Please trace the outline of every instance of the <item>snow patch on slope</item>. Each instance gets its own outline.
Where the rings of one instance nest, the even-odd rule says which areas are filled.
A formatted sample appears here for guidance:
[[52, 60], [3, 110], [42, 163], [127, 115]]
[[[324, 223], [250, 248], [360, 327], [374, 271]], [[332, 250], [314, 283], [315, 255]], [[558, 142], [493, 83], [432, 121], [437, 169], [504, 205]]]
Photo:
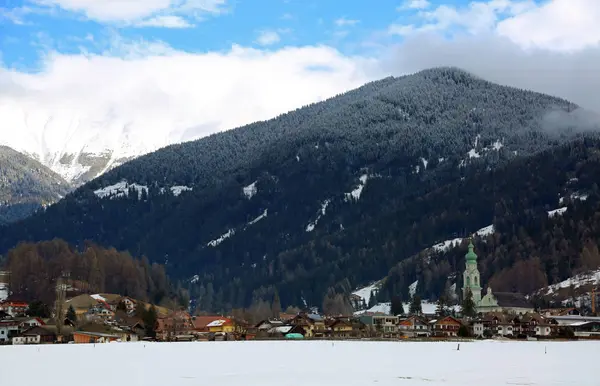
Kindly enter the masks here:
[[545, 295], [551, 295], [561, 289], [570, 288], [578, 288], [582, 286], [591, 285], [600, 285], [600, 268], [599, 270], [588, 272], [583, 274], [577, 275], [573, 277], [556, 284], [548, 286], [545, 290], [540, 290], [545, 292]]
[[367, 174], [363, 174], [360, 178], [360, 185], [351, 192], [345, 194], [345, 201], [358, 201], [366, 184], [368, 179], [368, 175]]
[[256, 188], [257, 181], [256, 181], [251, 184], [243, 188], [243, 194], [249, 199], [250, 199], [255, 195], [257, 194], [257, 186]]
[[562, 215], [563, 213], [567, 211], [567, 207], [562, 207], [557, 209], [549, 211], [548, 212], [548, 217], [551, 218]]
[[248, 225], [253, 225], [260, 221], [268, 216], [268, 209], [265, 209], [264, 212], [253, 220], [248, 223]]
[[177, 197], [182, 193], [187, 191], [191, 191], [194, 189], [186, 186], [174, 186], [170, 188], [170, 189], [175, 197]]
[[117, 183], [94, 191], [94, 194], [101, 199], [106, 198], [116, 198], [126, 196], [129, 194], [129, 189], [132, 188], [137, 191], [138, 195], [138, 199], [141, 199], [142, 194], [145, 190], [146, 194], [148, 191], [148, 187], [134, 183], [130, 184], [126, 181], [122, 181]]
[[317, 214], [317, 216], [314, 222], [309, 223], [306, 228], [306, 232], [310, 232], [314, 230], [318, 222], [321, 218], [323, 216], [326, 214], [326, 210], [331, 200], [327, 199], [322, 203], [321, 208]]
[[415, 295], [418, 284], [419, 281], [417, 280], [410, 285], [409, 285], [408, 289], [409, 295], [411, 298]]
[[[586, 194], [572, 193], [570, 196], [571, 200], [576, 200], [585, 201], [588, 199], [588, 195]], [[559, 200], [559, 205], [561, 205], [564, 203], [565, 199], [565, 197], [560, 197]]]
[[[391, 314], [391, 303], [379, 303], [367, 310], [362, 310], [354, 312], [354, 315], [359, 315], [372, 313], [377, 314], [379, 313], [389, 315]], [[437, 303], [427, 302], [429, 301], [423, 301], [421, 304], [422, 309], [422, 313], [426, 315], [435, 315], [437, 308]], [[408, 314], [410, 309], [410, 303], [403, 303], [403, 306], [405, 314]], [[460, 312], [460, 306], [449, 307], [450, 310], [454, 309], [456, 312]]]
[[359, 289], [353, 292], [352, 293], [352, 294], [357, 296], [364, 300], [365, 303], [368, 304], [370, 300], [372, 291], [373, 292], [377, 292], [381, 286], [381, 282], [379, 281], [367, 286]]
[[228, 232], [222, 235], [218, 238], [207, 243], [207, 246], [214, 247], [215, 247], [221, 244], [221, 243], [235, 234], [235, 230], [234, 229], [230, 229]]

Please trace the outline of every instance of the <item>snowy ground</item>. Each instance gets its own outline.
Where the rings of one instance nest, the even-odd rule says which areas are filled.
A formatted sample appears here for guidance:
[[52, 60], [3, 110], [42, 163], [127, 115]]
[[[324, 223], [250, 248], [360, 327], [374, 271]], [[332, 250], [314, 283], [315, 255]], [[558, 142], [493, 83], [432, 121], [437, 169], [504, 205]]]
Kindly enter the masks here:
[[338, 385], [349, 386], [458, 385], [463, 386], [478, 385], [558, 385], [597, 386], [599, 381], [594, 373], [598, 342], [462, 342], [457, 352], [457, 343], [409, 342], [253, 342], [153, 343], [119, 343], [99, 345], [12, 346], [0, 347], [0, 385], [34, 385], [55, 386], [84, 381], [84, 385], [171, 386], [187, 385], [252, 386]]

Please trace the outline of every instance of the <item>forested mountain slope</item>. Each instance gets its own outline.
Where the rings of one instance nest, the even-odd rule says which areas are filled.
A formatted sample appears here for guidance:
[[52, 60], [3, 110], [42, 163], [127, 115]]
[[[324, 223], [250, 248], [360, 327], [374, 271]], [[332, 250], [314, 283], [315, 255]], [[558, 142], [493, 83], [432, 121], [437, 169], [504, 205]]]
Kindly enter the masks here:
[[15, 221], [26, 217], [41, 207], [56, 202], [69, 191], [69, 184], [59, 176], [38, 162], [8, 147], [0, 146], [0, 224]]
[[[600, 190], [597, 185], [600, 180], [600, 140], [586, 139], [543, 152], [536, 156], [516, 161], [495, 171], [473, 176], [434, 192], [423, 199], [452, 205], [446, 215], [453, 217], [459, 213], [451, 214], [455, 205], [464, 205], [460, 212], [474, 214], [471, 232], [475, 231], [487, 217], [493, 225], [493, 231], [474, 237], [482, 283], [496, 291], [531, 294], [540, 289], [586, 272], [600, 268]], [[391, 269], [379, 294], [379, 301], [389, 301], [391, 296], [399, 295], [407, 300], [409, 285], [417, 281], [416, 293], [424, 298], [434, 299], [455, 285], [461, 289], [467, 240], [466, 236], [462, 241], [446, 242], [446, 248], [431, 248], [399, 263]], [[429, 216], [436, 214], [430, 211]]]
[[[325, 292], [331, 287], [347, 292], [352, 286], [384, 276], [394, 264], [453, 234], [478, 229], [493, 222], [497, 197], [480, 197], [480, 189], [488, 189], [495, 168], [572, 139], [579, 129], [571, 114], [578, 106], [557, 98], [489, 83], [454, 68], [439, 68], [399, 78], [388, 78], [320, 103], [308, 106], [266, 122], [261, 122], [185, 144], [171, 146], [118, 167], [74, 192], [46, 211], [0, 231], [0, 248], [5, 251], [21, 240], [42, 240], [59, 237], [77, 245], [88, 239], [166, 264], [170, 274], [177, 278], [192, 278], [190, 291], [202, 309], [219, 309], [249, 304], [253, 299], [270, 297], [277, 287], [283, 304], [320, 304]], [[475, 179], [467, 189], [469, 200], [441, 193], [460, 189], [462, 178]], [[503, 185], [512, 183], [515, 176], [504, 176]]]

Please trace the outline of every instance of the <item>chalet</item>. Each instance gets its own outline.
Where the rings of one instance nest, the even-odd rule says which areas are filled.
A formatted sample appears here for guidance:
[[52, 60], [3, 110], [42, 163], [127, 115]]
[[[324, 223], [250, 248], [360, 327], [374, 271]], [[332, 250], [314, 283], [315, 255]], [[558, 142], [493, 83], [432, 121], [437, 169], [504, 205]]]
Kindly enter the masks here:
[[45, 325], [46, 323], [40, 318], [25, 318], [27, 319], [20, 320], [19, 329], [22, 332], [34, 327], [40, 327]]
[[8, 320], [6, 321], [0, 321], [0, 343], [6, 343], [10, 341], [12, 337], [18, 335], [19, 331], [19, 326], [20, 322], [13, 320]]
[[209, 332], [214, 333], [235, 333], [235, 323], [229, 318], [221, 318], [211, 322], [207, 325]]
[[111, 320], [115, 317], [115, 312], [111, 310], [107, 304], [102, 303], [98, 303], [90, 308], [84, 315], [84, 319], [88, 321], [92, 321], [101, 322]]
[[333, 322], [328, 325], [330, 331], [331, 337], [342, 338], [348, 338], [356, 336], [354, 332], [354, 328], [352, 322], [349, 318], [336, 318]]
[[320, 315], [312, 313], [300, 313], [291, 320], [289, 321], [289, 325], [302, 327], [306, 332], [304, 336], [309, 338], [314, 337], [323, 337], [327, 331], [325, 325], [324, 319]]
[[194, 322], [191, 316], [186, 311], [177, 311], [166, 317], [158, 318], [155, 328], [158, 340], [172, 340], [179, 336], [191, 336], [195, 330], [194, 326]]
[[499, 335], [500, 336], [516, 336], [518, 333], [518, 319], [516, 319], [517, 323], [515, 323], [514, 317], [500, 312], [490, 312], [477, 319], [474, 320], [472, 326], [472, 332], [474, 336], [478, 336], [480, 337], [485, 336], [485, 332], [489, 330], [489, 336]]
[[193, 316], [192, 319], [192, 323], [193, 331], [199, 333], [206, 333], [210, 332], [208, 325], [216, 320], [219, 320], [223, 318], [223, 316]]
[[12, 344], [42, 344], [44, 343], [49, 344], [56, 342], [56, 334], [53, 332], [45, 328], [37, 326], [35, 326], [22, 333], [17, 336], [12, 338]]
[[446, 316], [437, 320], [433, 324], [433, 335], [439, 337], [454, 337], [458, 336], [459, 329], [462, 325], [461, 321], [455, 318], [450, 316]]
[[256, 328], [258, 332], [262, 332], [271, 330], [272, 328], [284, 326], [284, 322], [280, 320], [275, 320], [267, 319], [261, 321], [255, 325]]
[[404, 336], [411, 338], [422, 337], [429, 337], [431, 334], [431, 330], [428, 322], [425, 320], [417, 316], [413, 316], [399, 321], [398, 326], [398, 332]]
[[19, 301], [8, 300], [0, 303], [0, 311], [6, 312], [9, 316], [16, 317], [25, 315], [29, 305], [25, 302]]

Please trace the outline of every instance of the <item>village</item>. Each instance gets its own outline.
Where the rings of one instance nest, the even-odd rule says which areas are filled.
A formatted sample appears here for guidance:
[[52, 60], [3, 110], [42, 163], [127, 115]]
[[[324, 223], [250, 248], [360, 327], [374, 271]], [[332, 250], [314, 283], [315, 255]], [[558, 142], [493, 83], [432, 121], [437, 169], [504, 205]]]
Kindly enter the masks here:
[[192, 315], [186, 310], [172, 310], [118, 294], [82, 294], [66, 299], [64, 285], [58, 284], [54, 317], [46, 318], [34, 315], [37, 304], [10, 299], [0, 302], [0, 344], [22, 345], [27, 344], [134, 342], [141, 341], [180, 342], [200, 341], [330, 339], [442, 340], [455, 339], [514, 339], [529, 340], [552, 339], [600, 339], [600, 317], [595, 315], [595, 303], [592, 304], [592, 315], [582, 315], [580, 310], [574, 307], [536, 310], [527, 298], [517, 293], [494, 293], [489, 285], [483, 297], [473, 244], [469, 243], [463, 280], [463, 304], [462, 308], [432, 307], [422, 308], [420, 301], [406, 313], [402, 311], [394, 315], [391, 309], [355, 311], [350, 315], [324, 315], [315, 307], [292, 313], [275, 312], [267, 319], [248, 321], [243, 316], [223, 315]]
[[0, 304], [0, 344], [13, 344], [96, 343], [150, 341], [172, 342], [293, 339], [343, 339], [430, 340], [435, 341], [461, 338], [486, 339], [518, 339], [527, 340], [550, 339], [600, 339], [600, 317], [581, 316], [576, 308], [551, 309], [521, 314], [506, 312], [489, 312], [473, 318], [457, 316], [421, 313], [417, 315], [389, 315], [382, 313], [364, 313], [360, 315], [336, 316], [321, 315], [315, 310], [302, 311], [295, 315], [282, 313], [278, 316], [252, 323], [229, 316], [216, 315], [192, 316], [187, 311], [172, 311], [157, 307], [158, 314], [155, 324], [149, 328], [145, 326], [143, 318], [135, 315], [138, 303], [135, 299], [112, 294], [79, 295], [67, 301], [75, 316], [70, 315], [57, 323], [54, 318], [27, 317], [28, 304], [23, 302], [6, 301]]

